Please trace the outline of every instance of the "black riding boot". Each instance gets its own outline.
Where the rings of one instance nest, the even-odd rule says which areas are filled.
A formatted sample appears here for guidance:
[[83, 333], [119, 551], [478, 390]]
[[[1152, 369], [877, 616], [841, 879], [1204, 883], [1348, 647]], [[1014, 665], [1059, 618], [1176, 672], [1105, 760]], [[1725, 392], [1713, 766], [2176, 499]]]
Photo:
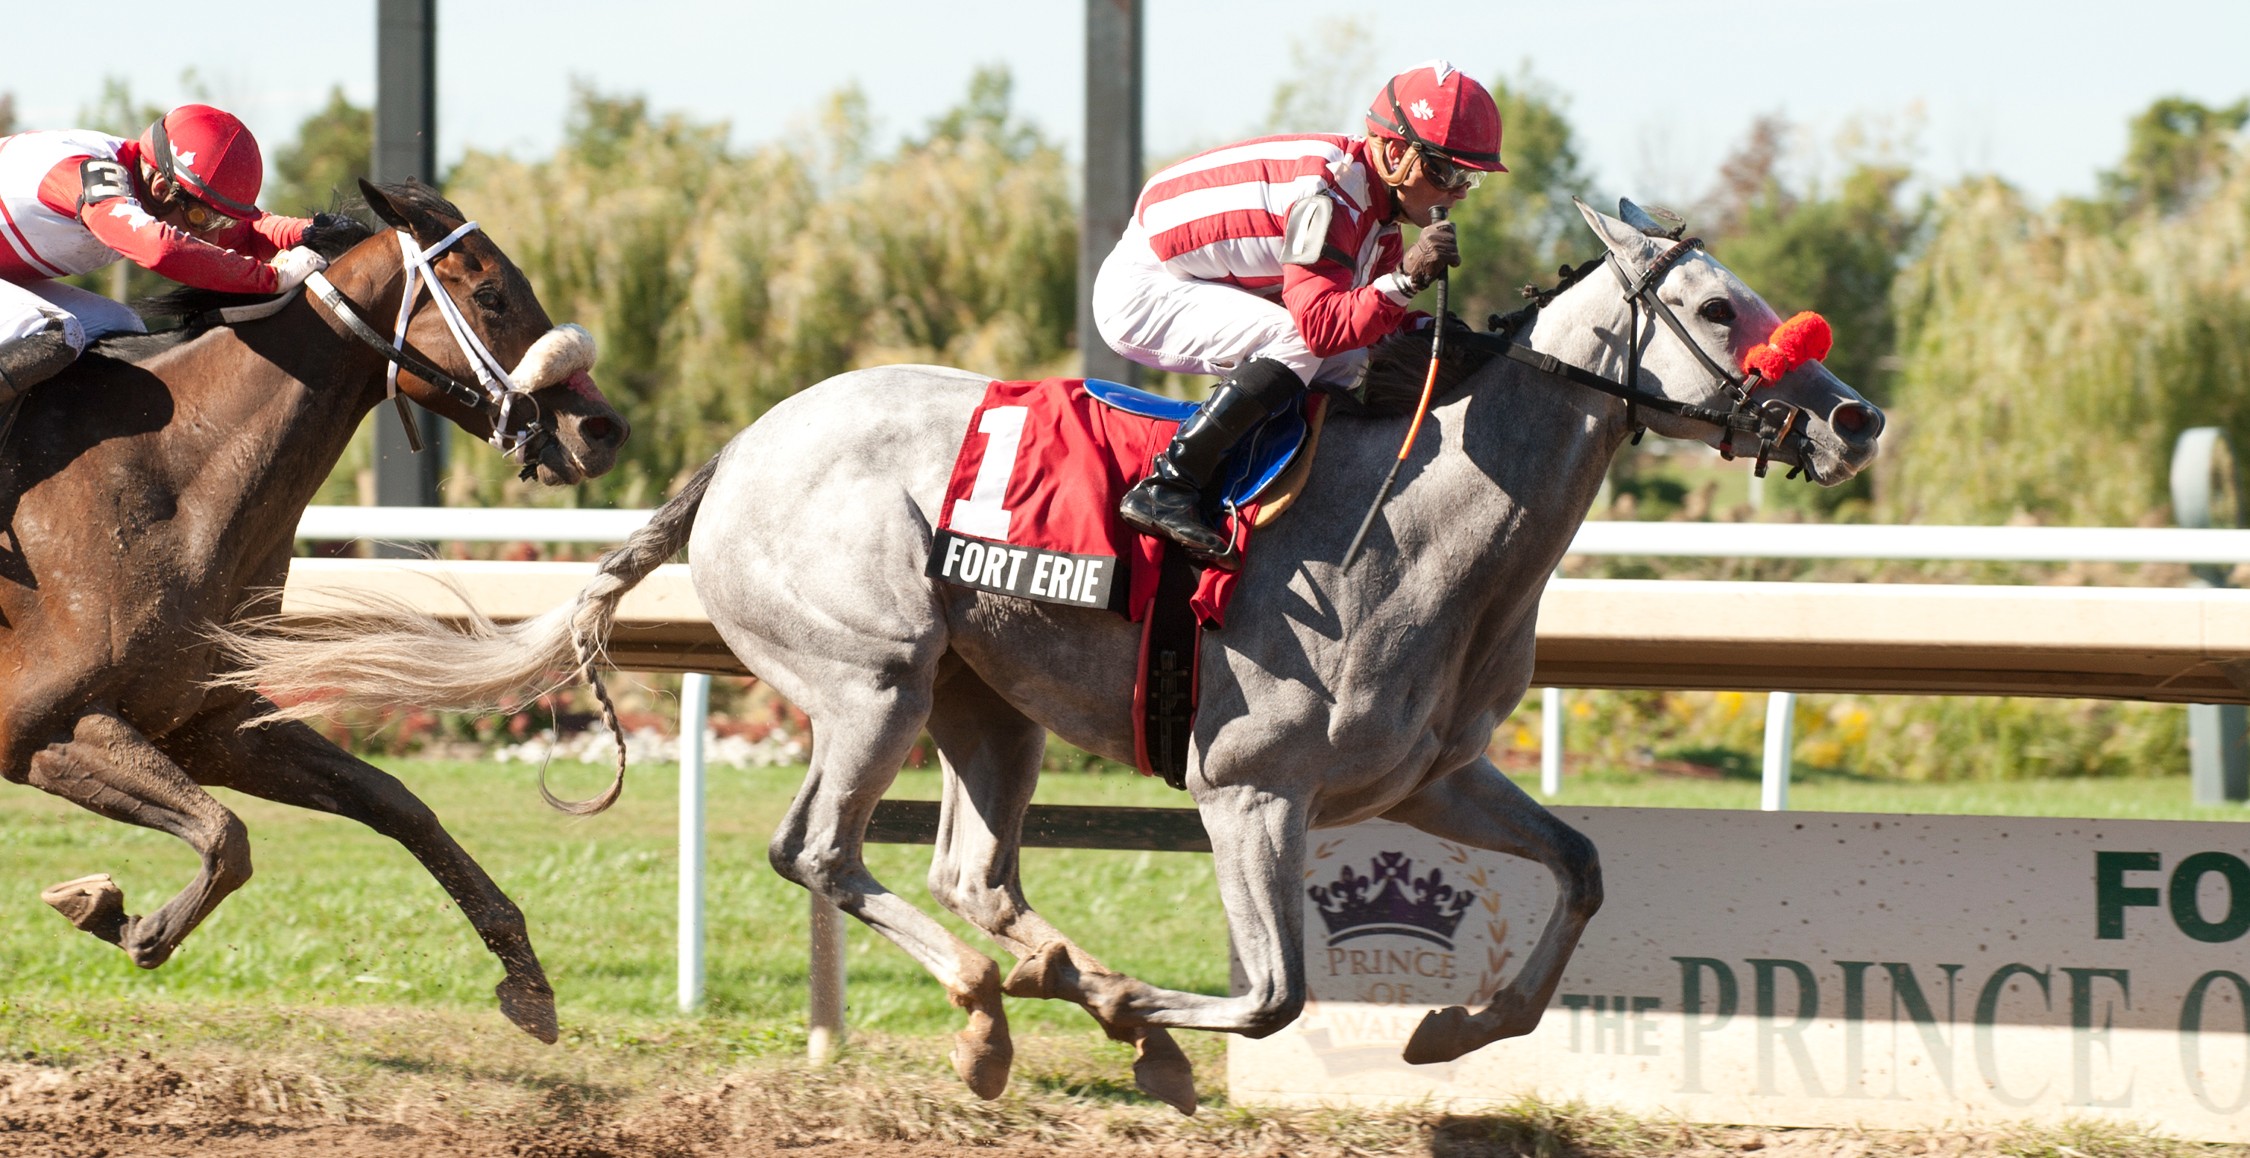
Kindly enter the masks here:
[[51, 322], [46, 330], [0, 344], [0, 409], [11, 405], [34, 385], [56, 374], [73, 362], [78, 353], [65, 340], [62, 324]]
[[1269, 414], [1296, 397], [1305, 385], [1295, 372], [1277, 361], [1256, 358], [1216, 387], [1203, 406], [1182, 423], [1168, 447], [1152, 459], [1151, 473], [1127, 492], [1120, 501], [1120, 516], [1130, 525], [1147, 534], [1171, 539], [1198, 556], [1219, 561], [1228, 555], [1232, 542], [1205, 521], [1200, 511], [1203, 490], [1211, 484], [1227, 451]]

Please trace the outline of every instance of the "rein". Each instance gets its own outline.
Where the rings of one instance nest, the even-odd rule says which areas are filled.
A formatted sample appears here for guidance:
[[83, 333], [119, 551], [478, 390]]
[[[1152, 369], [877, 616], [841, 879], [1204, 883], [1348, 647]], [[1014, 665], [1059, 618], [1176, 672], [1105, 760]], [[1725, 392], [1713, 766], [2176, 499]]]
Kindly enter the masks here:
[[[406, 281], [393, 335], [387, 341], [323, 273], [315, 272], [305, 280], [313, 295], [354, 336], [386, 359], [386, 396], [396, 405], [413, 452], [423, 449], [396, 383], [402, 369], [430, 383], [453, 401], [486, 416], [493, 430], [489, 443], [522, 466], [519, 478], [529, 479], [537, 470], [537, 456], [553, 438], [540, 406], [530, 393], [518, 389], [492, 353], [467, 325], [456, 302], [442, 290], [430, 262], [479, 226], [472, 220], [424, 250], [407, 231], [397, 229]], [[468, 359], [479, 386], [464, 383], [406, 348], [405, 337], [425, 282], [454, 341]], [[519, 434], [509, 432], [509, 422], [519, 405], [531, 411]]]
[[[1538, 294], [1533, 304], [1507, 317], [1492, 319], [1493, 331], [1460, 335], [1461, 340], [1544, 373], [1625, 400], [1637, 443], [1644, 430], [1634, 414], [1640, 407], [1715, 425], [1724, 432], [1720, 454], [1729, 461], [1737, 456], [1736, 437], [1743, 434], [1757, 440], [1755, 474], [1764, 478], [1773, 453], [1799, 432], [1802, 409], [1777, 399], [1753, 406], [1751, 396], [1765, 380], [1757, 369], [1740, 375], [1719, 364], [1687, 331], [1683, 323], [1656, 292], [1666, 275], [1689, 253], [1704, 246], [1700, 237], [1675, 241], [1636, 281], [1613, 252], [1601, 258], [1620, 282], [1631, 310], [1625, 382], [1619, 382], [1514, 341], [1515, 335], [1554, 295], [1592, 269], [1590, 264], [1566, 272], [1566, 283], [1550, 293]], [[1684, 402], [1638, 385], [1643, 347], [1641, 335], [1644, 310], [1671, 330], [1700, 361], [1733, 404], [1727, 410]], [[1796, 464], [1787, 475], [1792, 479], [1801, 471], [1812, 478], [1811, 468]]]

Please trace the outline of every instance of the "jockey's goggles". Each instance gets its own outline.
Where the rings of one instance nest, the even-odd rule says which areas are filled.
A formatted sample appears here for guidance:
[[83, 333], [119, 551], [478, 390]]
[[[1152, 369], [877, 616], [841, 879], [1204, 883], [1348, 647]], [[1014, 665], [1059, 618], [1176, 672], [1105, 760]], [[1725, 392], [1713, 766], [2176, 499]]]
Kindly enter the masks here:
[[1458, 164], [1429, 148], [1416, 145], [1416, 151], [1420, 158], [1423, 175], [1434, 185], [1443, 191], [1452, 192], [1478, 188], [1485, 173]]
[[178, 189], [174, 196], [173, 204], [181, 210], [186, 225], [193, 232], [207, 232], [233, 224], [236, 219], [210, 206], [188, 194], [183, 187]]

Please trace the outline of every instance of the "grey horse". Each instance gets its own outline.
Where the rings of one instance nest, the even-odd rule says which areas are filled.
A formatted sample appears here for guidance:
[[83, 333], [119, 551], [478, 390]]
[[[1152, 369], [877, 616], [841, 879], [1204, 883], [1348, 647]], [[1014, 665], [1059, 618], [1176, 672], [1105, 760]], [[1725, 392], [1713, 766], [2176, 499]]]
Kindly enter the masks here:
[[[1529, 686], [1538, 600], [1636, 419], [1664, 437], [1720, 442], [1720, 425], [1625, 402], [1508, 358], [1491, 358], [1436, 407], [1358, 560], [1343, 569], [1343, 551], [1402, 437], [1405, 419], [1333, 418], [1308, 485], [1289, 514], [1258, 534], [1224, 628], [1206, 633], [1187, 785], [1207, 832], [1242, 983], [1230, 997], [1162, 989], [1110, 970], [1032, 910], [1019, 881], [1019, 836], [1049, 730], [1083, 749], [1129, 763], [1138, 629], [1115, 615], [963, 590], [923, 577], [956, 449], [988, 378], [933, 366], [895, 366], [840, 374], [789, 399], [741, 433], [638, 533], [607, 557], [577, 602], [525, 623], [460, 632], [429, 619], [374, 614], [307, 636], [240, 639], [248, 682], [272, 692], [312, 695], [296, 714], [380, 701], [473, 707], [593, 660], [623, 592], [686, 545], [701, 602], [737, 657], [814, 721], [808, 776], [768, 851], [776, 870], [878, 930], [928, 969], [967, 1016], [952, 1061], [973, 1092], [998, 1096], [1012, 1061], [1002, 996], [1060, 998], [1082, 1004], [1113, 1038], [1134, 1043], [1140, 1087], [1187, 1113], [1196, 1105], [1192, 1075], [1168, 1028], [1268, 1035], [1295, 1019], [1306, 997], [1300, 872], [1309, 830], [1385, 817], [1455, 842], [1533, 859], [1554, 875], [1558, 902], [1523, 966], [1481, 1011], [1453, 1007], [1429, 1013], [1404, 1050], [1408, 1062], [1444, 1061], [1536, 1027], [1603, 889], [1595, 847], [1512, 784], [1484, 755], [1491, 735]], [[1532, 349], [1617, 381], [1637, 359], [1638, 387], [1687, 404], [1728, 406], [1710, 361], [1730, 366], [1779, 325], [1775, 311], [1713, 258], [1676, 245], [1627, 201], [1629, 223], [1579, 206], [1620, 276], [1596, 272], [1555, 296], [1515, 337]], [[1009, 973], [873, 878], [862, 859], [863, 827], [925, 728], [942, 759], [943, 805], [929, 887], [939, 901], [1019, 958]], [[1775, 457], [1832, 486], [1873, 460], [1883, 415], [1815, 361], [1759, 389], [1800, 416]], [[1618, 288], [1651, 272], [1678, 329], [1632, 309]]]

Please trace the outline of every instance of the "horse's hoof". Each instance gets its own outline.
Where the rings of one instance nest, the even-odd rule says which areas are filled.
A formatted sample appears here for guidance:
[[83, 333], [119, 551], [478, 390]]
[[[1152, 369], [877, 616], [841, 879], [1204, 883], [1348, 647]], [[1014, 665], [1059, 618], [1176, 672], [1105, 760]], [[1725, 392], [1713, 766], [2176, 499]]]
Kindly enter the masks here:
[[1403, 1052], [1403, 1060], [1410, 1064], [1419, 1065], [1453, 1061], [1471, 1049], [1469, 1034], [1470, 1013], [1465, 1007], [1456, 1005], [1428, 1013], [1412, 1035]]
[[1006, 1090], [1012, 1065], [1012, 1042], [1003, 1034], [995, 1036], [973, 1024], [956, 1035], [950, 1059], [959, 1077], [977, 1097], [987, 1100], [996, 1099]]
[[108, 874], [95, 874], [50, 887], [42, 892], [41, 899], [55, 909], [76, 927], [112, 944], [120, 944], [130, 918], [125, 914], [122, 891]]
[[1133, 1068], [1136, 1085], [1142, 1092], [1163, 1102], [1184, 1115], [1193, 1116], [1198, 1108], [1192, 1065], [1165, 1029], [1151, 1028], [1135, 1042], [1136, 1056]]
[[1052, 999], [1058, 997], [1062, 970], [1068, 963], [1067, 947], [1062, 941], [1055, 941], [1042, 946], [1020, 961], [1001, 984], [1002, 991], [1006, 996], [1026, 999]]
[[543, 980], [532, 980], [509, 976], [496, 986], [495, 991], [503, 1016], [517, 1027], [545, 1044], [555, 1044], [560, 1035], [553, 991]]

